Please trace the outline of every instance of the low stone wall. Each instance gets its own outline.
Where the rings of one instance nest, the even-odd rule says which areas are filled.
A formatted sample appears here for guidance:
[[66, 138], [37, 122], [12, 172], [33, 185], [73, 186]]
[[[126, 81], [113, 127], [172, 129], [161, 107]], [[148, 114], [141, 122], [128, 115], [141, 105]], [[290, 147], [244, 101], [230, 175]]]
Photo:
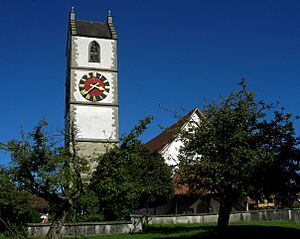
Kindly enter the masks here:
[[292, 218], [296, 223], [300, 224], [300, 209], [296, 210], [293, 210], [292, 213]]
[[[287, 209], [273, 210], [269, 209], [267, 210], [262, 210], [242, 212], [235, 212], [230, 215], [230, 222], [243, 221], [262, 221], [283, 220], [293, 220], [298, 223], [300, 223], [300, 209]], [[151, 215], [149, 220], [149, 224], [186, 224], [197, 223], [201, 224], [206, 223], [216, 223], [218, 219], [218, 214], [200, 214], [198, 215], [165, 215], [157, 216]]]
[[[77, 236], [95, 235], [116, 234], [127, 234], [133, 232], [137, 232], [142, 231], [142, 224], [137, 222], [116, 222], [82, 223], [68, 223], [64, 224], [63, 229], [63, 236], [67, 237], [70, 236], [74, 237]], [[30, 223], [28, 226], [28, 230], [29, 236], [40, 237], [45, 237], [50, 227], [50, 224]]]
[[210, 223], [217, 222], [218, 216], [217, 214], [207, 214], [203, 215], [171, 215], [151, 216], [149, 219], [149, 224], [186, 224], [199, 223], [197, 224]]
[[[94, 235], [117, 234], [125, 234], [142, 231], [142, 226], [143, 218], [139, 215], [131, 215], [131, 222], [112, 222], [90, 223], [66, 223], [63, 227], [63, 236], [70, 236], [74, 237], [77, 236]], [[272, 210], [265, 210], [242, 212], [235, 212], [230, 215], [230, 222], [243, 221], [257, 221], [288, 220], [292, 220], [300, 224], [300, 209], [290, 209]], [[149, 219], [149, 224], [187, 224], [196, 223], [200, 224], [209, 223], [216, 223], [218, 219], [218, 214], [200, 214], [198, 215], [165, 215], [157, 216], [151, 215]], [[28, 231], [30, 236], [41, 237], [45, 237], [50, 227], [50, 224], [39, 224], [28, 224]]]

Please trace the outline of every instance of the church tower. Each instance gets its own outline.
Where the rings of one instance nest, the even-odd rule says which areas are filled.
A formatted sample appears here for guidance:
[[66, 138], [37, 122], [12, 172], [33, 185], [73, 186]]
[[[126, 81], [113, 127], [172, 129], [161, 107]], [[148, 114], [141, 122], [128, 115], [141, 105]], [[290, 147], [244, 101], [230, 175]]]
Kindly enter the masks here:
[[[109, 11], [106, 23], [76, 20], [73, 7], [69, 16], [69, 24], [66, 55], [67, 59], [66, 88], [65, 128], [68, 135], [74, 128], [75, 136], [75, 141], [78, 151], [78, 155], [91, 160], [103, 153], [114, 144], [118, 143], [118, 86], [117, 55], [117, 35], [113, 23], [112, 17]], [[66, 144], [69, 145], [69, 140], [66, 136]]]

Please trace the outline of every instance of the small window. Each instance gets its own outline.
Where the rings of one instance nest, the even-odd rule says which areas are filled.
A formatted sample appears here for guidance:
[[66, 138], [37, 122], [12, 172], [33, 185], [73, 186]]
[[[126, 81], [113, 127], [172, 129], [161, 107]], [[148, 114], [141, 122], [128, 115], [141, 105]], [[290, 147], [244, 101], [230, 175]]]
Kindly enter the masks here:
[[100, 62], [100, 48], [99, 44], [95, 41], [94, 41], [90, 43], [89, 48], [89, 62]]

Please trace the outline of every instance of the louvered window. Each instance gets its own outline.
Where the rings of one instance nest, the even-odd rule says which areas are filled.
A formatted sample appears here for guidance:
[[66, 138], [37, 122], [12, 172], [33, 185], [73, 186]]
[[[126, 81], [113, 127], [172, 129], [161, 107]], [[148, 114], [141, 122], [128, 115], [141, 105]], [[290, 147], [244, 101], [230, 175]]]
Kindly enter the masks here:
[[100, 48], [99, 44], [95, 41], [94, 41], [90, 43], [89, 48], [89, 62], [100, 62]]

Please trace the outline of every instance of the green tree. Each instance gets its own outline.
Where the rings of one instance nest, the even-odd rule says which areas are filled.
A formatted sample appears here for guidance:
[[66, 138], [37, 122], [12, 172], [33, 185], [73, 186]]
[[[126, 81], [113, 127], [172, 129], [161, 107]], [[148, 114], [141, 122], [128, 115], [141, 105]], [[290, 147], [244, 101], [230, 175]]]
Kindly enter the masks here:
[[[7, 169], [3, 166], [0, 166], [0, 219], [0, 232], [6, 232], [10, 234], [16, 238], [15, 233], [20, 232], [24, 232], [23, 229], [26, 223], [30, 222], [36, 219], [37, 213], [34, 213], [35, 211], [33, 207], [34, 200], [34, 196], [30, 193], [20, 189], [12, 180]], [[17, 231], [13, 230], [17, 228]]]
[[[300, 140], [295, 135], [290, 114], [275, 112], [272, 120], [272, 106], [266, 104], [262, 101], [257, 101], [254, 93], [247, 90], [246, 84], [243, 79], [240, 83], [241, 89], [233, 92], [227, 97], [218, 102], [214, 102], [204, 107], [199, 122], [192, 122], [189, 129], [181, 134], [184, 145], [181, 150], [180, 161], [181, 180], [190, 185], [190, 189], [203, 194], [213, 194], [218, 196], [220, 202], [218, 222], [218, 228], [222, 230], [227, 228], [233, 202], [240, 197], [244, 197], [255, 193], [256, 198], [265, 196], [277, 192], [282, 192], [282, 188], [278, 191], [274, 186], [270, 187], [272, 183], [284, 180], [280, 185], [287, 190], [291, 191], [285, 184], [292, 185], [299, 190], [299, 159], [295, 155]], [[275, 178], [282, 174], [285, 178]], [[271, 169], [277, 169], [276, 174]], [[287, 169], [288, 165], [292, 166]]]
[[147, 126], [151, 121], [152, 117], [148, 117], [144, 120], [141, 120], [137, 126], [126, 136], [122, 138], [122, 142], [120, 146], [116, 146], [105, 154], [99, 157], [98, 166], [91, 180], [91, 187], [99, 196], [100, 203], [103, 208], [103, 212], [106, 220], [119, 220], [128, 218], [133, 209], [142, 208], [155, 207], [164, 203], [170, 198], [173, 188], [171, 180], [171, 168], [165, 164], [163, 157], [157, 152], [153, 153], [147, 150], [137, 138], [143, 133]]
[[96, 222], [103, 221], [103, 216], [102, 212], [100, 208], [100, 203], [98, 197], [96, 193], [86, 188], [85, 190], [76, 201], [70, 210], [67, 216], [66, 221], [69, 222]]
[[[42, 121], [27, 135], [22, 131], [20, 140], [11, 140], [3, 147], [11, 153], [10, 173], [14, 176], [14, 181], [18, 183], [19, 187], [22, 189], [31, 191], [35, 195], [45, 199], [51, 204], [56, 205], [56, 210], [47, 237], [52, 239], [60, 237], [62, 232], [62, 226], [68, 212], [83, 190], [83, 182], [80, 174], [86, 172], [87, 168], [84, 160], [78, 157], [75, 144], [73, 142], [71, 149], [57, 147], [54, 140], [45, 129], [47, 125], [46, 121]], [[71, 140], [75, 138], [71, 134]]]
[[256, 172], [256, 176], [253, 180], [255, 184], [249, 195], [250, 195], [254, 198], [271, 198], [275, 199], [275, 205], [278, 207], [291, 207], [296, 198], [300, 190], [300, 179], [299, 175], [300, 163], [300, 151], [298, 146], [299, 144], [299, 137], [295, 137], [295, 129], [293, 124], [294, 120], [292, 114], [283, 112], [283, 108], [279, 111], [274, 111], [273, 117], [270, 121], [265, 120], [258, 124], [259, 132], [258, 136], [261, 143], [268, 151], [272, 153], [270, 160], [266, 160]]

